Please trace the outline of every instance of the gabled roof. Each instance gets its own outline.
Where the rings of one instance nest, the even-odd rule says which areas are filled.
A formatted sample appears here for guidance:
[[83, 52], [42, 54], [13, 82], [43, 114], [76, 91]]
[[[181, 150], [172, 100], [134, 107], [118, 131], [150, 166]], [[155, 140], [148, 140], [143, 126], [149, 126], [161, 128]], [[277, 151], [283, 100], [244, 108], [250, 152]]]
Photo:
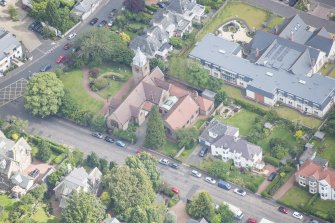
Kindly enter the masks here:
[[[199, 137], [200, 140], [203, 140], [208, 142], [212, 144], [213, 143], [220, 139], [221, 136], [225, 135], [234, 136], [237, 132], [238, 134], [239, 129], [235, 127], [228, 125], [225, 124], [214, 119], [210, 122], [210, 123], [201, 134]], [[214, 138], [209, 135], [211, 133], [209, 132], [216, 134], [217, 136], [218, 137]]]
[[293, 41], [298, 43], [303, 44], [309, 39], [313, 32], [309, 32], [307, 27], [309, 26], [303, 21], [299, 15], [295, 15], [295, 16], [290, 18], [286, 20], [280, 28], [279, 35], [281, 37], [285, 39], [289, 39]]
[[183, 14], [185, 11], [186, 4], [185, 4], [187, 0], [172, 0], [170, 4], [167, 7], [168, 10], [173, 11], [180, 14]]
[[79, 2], [74, 8], [76, 10], [80, 12], [85, 13], [89, 11], [90, 9], [91, 11], [92, 6], [94, 6], [97, 2], [97, 0], [83, 0]]
[[9, 54], [13, 49], [18, 47], [21, 46], [21, 45], [17, 39], [13, 35], [6, 31], [0, 28], [0, 61], [8, 56], [8, 52]]
[[326, 38], [326, 37], [319, 35], [317, 35], [312, 38], [309, 39], [306, 43], [306, 45], [310, 46], [314, 48], [319, 49], [324, 52], [325, 52], [327, 56], [328, 56], [334, 44], [334, 40], [330, 38]]
[[211, 107], [212, 107], [214, 103], [213, 101], [205, 98], [201, 96], [196, 97], [195, 99], [198, 104], [200, 108], [200, 110], [208, 112]]
[[143, 67], [147, 62], [147, 58], [142, 52], [140, 49], [140, 48], [139, 46], [136, 50], [135, 55], [133, 59], [132, 64], [133, 64], [139, 67]]

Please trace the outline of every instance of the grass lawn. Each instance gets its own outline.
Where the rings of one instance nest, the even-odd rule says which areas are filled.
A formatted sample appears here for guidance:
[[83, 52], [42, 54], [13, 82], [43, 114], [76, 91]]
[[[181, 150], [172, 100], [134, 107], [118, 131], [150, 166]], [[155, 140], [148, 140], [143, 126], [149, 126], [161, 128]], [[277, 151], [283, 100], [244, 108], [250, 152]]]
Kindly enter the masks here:
[[326, 75], [330, 70], [333, 66], [335, 64], [325, 63], [323, 67], [321, 68], [319, 72], [323, 75]]
[[0, 206], [3, 206], [4, 208], [5, 209], [1, 212], [0, 217], [0, 222], [5, 221], [3, 220], [7, 218], [10, 211], [13, 207], [13, 205], [15, 202], [15, 200], [14, 199], [10, 199], [7, 195], [0, 195]]
[[335, 168], [335, 155], [334, 157], [335, 151], [335, 138], [330, 136], [326, 136], [325, 140], [323, 142], [319, 143], [319, 142], [314, 145], [318, 148], [322, 147], [326, 148], [322, 150], [318, 150], [318, 156], [319, 156], [328, 160], [331, 167]]
[[173, 157], [178, 153], [179, 149], [177, 145], [178, 144], [173, 143], [169, 141], [167, 141], [164, 147], [164, 148], [157, 150], [159, 152], [171, 157]]
[[335, 201], [326, 200], [322, 200], [319, 198], [313, 203], [312, 208], [312, 213], [318, 216], [322, 217], [326, 219], [328, 217], [328, 213], [331, 211], [333, 211], [335, 206]]
[[297, 146], [298, 143], [293, 134], [289, 129], [284, 126], [276, 126], [270, 134], [270, 135], [258, 143], [262, 148], [263, 150], [263, 152], [269, 152], [270, 150], [270, 148], [269, 143], [270, 139], [275, 138], [285, 139], [285, 140], [291, 148], [292, 147]]
[[61, 79], [65, 87], [70, 93], [71, 95], [78, 104], [85, 110], [91, 111], [95, 113], [97, 113], [103, 106], [103, 102], [97, 100], [90, 96], [85, 90], [83, 86], [83, 74], [81, 70], [76, 70], [63, 74], [60, 79]]
[[316, 128], [320, 126], [321, 122], [321, 120], [319, 119], [307, 116], [305, 116], [301, 114], [297, 111], [287, 107], [280, 106], [275, 109], [279, 116], [283, 118], [287, 119], [293, 122], [293, 123], [298, 121], [299, 122], [303, 125], [304, 125], [310, 128]]
[[198, 129], [207, 121], [204, 119], [198, 119], [196, 123], [195, 122], [194, 127], [196, 127]]
[[301, 209], [301, 205], [304, 205], [308, 203], [308, 202], [312, 197], [312, 195], [310, 194], [302, 188], [298, 186], [294, 185], [280, 200], [282, 202], [287, 205], [299, 210]]
[[269, 30], [270, 30], [274, 27], [276, 26], [274, 25], [278, 25], [282, 24], [285, 19], [285, 17], [277, 16], [273, 17], [273, 18], [268, 25]]
[[329, 77], [335, 78], [335, 68], [329, 75]]
[[189, 149], [185, 149], [177, 159], [178, 160], [182, 162], [184, 162], [191, 154], [195, 148], [195, 145], [193, 148]]
[[37, 211], [32, 217], [32, 219], [36, 221], [36, 222], [45, 223], [58, 223], [59, 221], [57, 217], [56, 219], [56, 217], [52, 215], [48, 217], [43, 208], [41, 207], [39, 207]]
[[99, 91], [97, 91], [97, 95], [98, 94], [102, 97], [107, 99], [116, 94], [121, 88], [125, 82], [116, 81], [112, 80], [110, 80], [109, 84], [110, 85], [106, 87]]
[[240, 135], [243, 136], [247, 136], [252, 130], [255, 119], [259, 115], [253, 112], [249, 111], [245, 109], [242, 109], [241, 111], [229, 118], [225, 119], [220, 116], [215, 117], [222, 122], [229, 125], [236, 127], [238, 127], [240, 131]]
[[263, 23], [267, 20], [270, 14], [266, 11], [247, 4], [236, 2], [232, 2], [227, 4], [224, 8], [219, 11], [214, 18], [213, 18], [207, 23], [202, 31], [196, 39], [198, 41], [204, 37], [208, 33], [212, 33], [221, 25], [227, 20], [231, 18], [237, 17], [245, 20], [251, 29], [255, 28], [256, 30], [260, 28]]

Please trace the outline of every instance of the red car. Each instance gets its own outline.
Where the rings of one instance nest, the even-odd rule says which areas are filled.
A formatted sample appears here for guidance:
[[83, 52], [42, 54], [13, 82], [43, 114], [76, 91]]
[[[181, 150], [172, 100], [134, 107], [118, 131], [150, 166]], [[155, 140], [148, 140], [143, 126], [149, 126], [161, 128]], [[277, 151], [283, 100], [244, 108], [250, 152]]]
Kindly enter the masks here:
[[63, 49], [66, 50], [70, 49], [72, 47], [73, 43], [68, 43], [64, 45]]
[[56, 63], [59, 63], [57, 64], [64, 62], [65, 58], [65, 56], [59, 56], [56, 61]]
[[289, 210], [287, 208], [280, 206], [278, 209], [278, 211], [282, 212], [280, 213], [288, 214]]
[[248, 218], [246, 222], [249, 223], [257, 223], [257, 220], [253, 218]]
[[178, 195], [179, 195], [179, 189], [175, 187], [172, 187], [171, 190], [172, 192]]
[[136, 154], [138, 154], [144, 151], [141, 150], [143, 149], [137, 149]]

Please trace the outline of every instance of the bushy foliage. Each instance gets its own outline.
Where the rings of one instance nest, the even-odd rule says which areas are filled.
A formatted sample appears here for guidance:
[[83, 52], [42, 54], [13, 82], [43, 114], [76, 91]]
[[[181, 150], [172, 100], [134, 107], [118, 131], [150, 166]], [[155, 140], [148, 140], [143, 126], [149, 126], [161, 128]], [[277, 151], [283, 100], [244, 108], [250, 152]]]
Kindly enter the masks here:
[[118, 129], [114, 129], [113, 131], [113, 135], [121, 139], [133, 144], [136, 143], [137, 139], [136, 133], [137, 127], [134, 125], [129, 125], [127, 129], [126, 130]]
[[147, 127], [145, 139], [144, 146], [148, 148], [157, 149], [163, 147], [166, 142], [164, 127], [163, 121], [157, 106], [154, 106], [151, 110], [149, 114], [148, 122]]
[[199, 219], [204, 218], [209, 221], [214, 217], [214, 204], [212, 199], [209, 193], [207, 192], [201, 192], [193, 198], [191, 202], [187, 203], [186, 208], [187, 212], [191, 217], [195, 219]]
[[198, 142], [199, 130], [194, 127], [189, 128], [177, 129], [176, 134], [178, 146], [180, 148], [185, 147], [185, 149], [190, 149], [194, 147], [197, 143]]

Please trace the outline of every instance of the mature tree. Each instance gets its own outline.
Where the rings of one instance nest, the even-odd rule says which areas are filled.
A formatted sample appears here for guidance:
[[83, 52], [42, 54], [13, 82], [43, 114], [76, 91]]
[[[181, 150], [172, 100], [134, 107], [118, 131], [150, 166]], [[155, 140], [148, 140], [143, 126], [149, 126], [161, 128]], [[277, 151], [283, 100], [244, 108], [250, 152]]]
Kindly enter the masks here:
[[131, 210], [137, 206], [144, 208], [150, 205], [153, 201], [155, 197], [155, 193], [153, 189], [150, 181], [144, 170], [140, 169], [134, 169], [127, 166], [119, 166], [112, 169], [110, 173], [105, 175], [104, 179], [107, 189], [111, 196], [111, 204], [113, 208], [115, 214], [119, 216], [123, 220], [127, 221], [130, 217]]
[[99, 163], [99, 170], [103, 173], [105, 174], [109, 169], [109, 164], [107, 160], [102, 158], [100, 158]]
[[105, 191], [101, 194], [100, 198], [104, 206], [105, 205], [107, 207], [109, 207], [111, 199], [110, 198], [110, 194], [106, 191]]
[[165, 216], [164, 223], [177, 223], [177, 217], [175, 213], [170, 211], [168, 212], [167, 212]]
[[204, 69], [202, 65], [197, 62], [193, 62], [193, 61], [188, 64], [188, 69], [190, 73], [190, 78], [193, 84], [200, 87], [205, 88], [208, 86], [209, 75], [208, 70]]
[[19, 19], [17, 18], [18, 14], [17, 10], [13, 5], [9, 5], [8, 8], [8, 12], [10, 16], [10, 17], [13, 21], [17, 21]]
[[41, 201], [42, 201], [42, 198], [43, 200], [45, 194], [47, 191], [47, 185], [44, 183], [42, 183], [42, 184], [36, 187], [30, 191], [30, 192], [36, 200]]
[[324, 124], [322, 128], [325, 131], [331, 135], [335, 136], [335, 117], [332, 116], [335, 116], [335, 112], [332, 112], [329, 116], [327, 120]]
[[35, 76], [29, 81], [25, 95], [25, 108], [30, 111], [34, 115], [44, 117], [55, 114], [57, 113], [62, 101], [62, 97], [64, 96], [63, 83], [58, 79], [54, 73], [49, 72], [45, 72]]
[[210, 221], [214, 216], [214, 206], [213, 201], [209, 193], [207, 192], [200, 192], [197, 196], [196, 195], [188, 205], [187, 203], [186, 209], [189, 215], [194, 218], [197, 219], [204, 218]]
[[157, 162], [155, 158], [151, 155], [149, 153], [143, 152], [135, 156], [131, 156], [126, 159], [126, 165], [130, 167], [131, 168], [138, 169], [142, 169], [148, 176], [152, 184], [154, 190], [156, 191], [158, 190], [161, 183], [160, 174], [160, 173], [157, 168]]
[[283, 147], [282, 145], [277, 145], [269, 149], [272, 151], [270, 151], [271, 155], [278, 159], [282, 159], [288, 156], [288, 151], [287, 147]]
[[32, 9], [30, 13], [30, 15], [36, 19], [36, 20], [41, 21], [45, 21], [46, 17], [46, 13], [45, 12], [47, 5], [48, 1], [32, 1]]
[[68, 200], [67, 198], [67, 203], [66, 207], [62, 211], [62, 221], [60, 222], [67, 223], [96, 223], [101, 221], [104, 219], [106, 207], [102, 203], [96, 196], [90, 193], [82, 191], [78, 191], [80, 192], [75, 192], [71, 194]]
[[199, 130], [194, 127], [190, 127], [192, 128], [186, 128], [180, 129], [176, 131], [177, 142], [179, 147], [181, 148], [184, 147], [187, 149], [189, 149], [193, 147], [197, 142], [199, 134]]
[[154, 223], [163, 222], [164, 218], [164, 214], [166, 213], [166, 206], [163, 204], [155, 204], [148, 206], [146, 209], [147, 216], [148, 220], [148, 223]]
[[236, 222], [234, 215], [230, 210], [228, 206], [223, 203], [221, 203], [218, 208], [217, 212], [221, 217], [221, 222], [228, 223], [232, 223]]
[[72, 166], [76, 167], [82, 164], [84, 160], [84, 156], [83, 152], [79, 151], [81, 150], [75, 149], [70, 153], [69, 152], [68, 159], [69, 161]]
[[50, 148], [50, 147], [49, 143], [44, 140], [41, 140], [38, 144], [38, 151], [36, 155], [36, 158], [44, 162], [46, 162], [51, 158], [52, 152]]
[[135, 206], [137, 207], [132, 208], [130, 215], [130, 216], [127, 222], [130, 223], [149, 223], [148, 221], [147, 214], [144, 208], [139, 206]]
[[222, 223], [222, 221], [223, 223], [222, 218], [220, 214], [216, 214], [211, 221], [211, 223]]
[[225, 91], [224, 90], [220, 90], [215, 96], [215, 104], [216, 108], [218, 106], [226, 100], [227, 96]]
[[91, 154], [87, 155], [86, 162], [87, 166], [89, 166], [91, 168], [98, 167], [99, 169], [100, 165], [100, 159], [96, 153], [95, 152], [91, 152]]
[[171, 37], [169, 43], [170, 41], [170, 43], [173, 47], [177, 49], [181, 49], [183, 44], [183, 42], [181, 38], [179, 37]]
[[80, 47], [80, 51], [76, 53], [74, 59], [77, 65], [92, 64], [99, 65], [104, 62], [111, 62], [122, 63], [128, 66], [131, 62], [134, 54], [128, 47], [126, 43], [122, 41], [119, 35], [107, 29], [92, 28], [85, 33], [76, 41], [76, 45]]
[[297, 130], [294, 135], [297, 140], [301, 139], [303, 137], [304, 133], [302, 130]]
[[150, 69], [152, 70], [158, 66], [162, 71], [165, 71], [166, 70], [166, 66], [164, 61], [162, 60], [164, 59], [158, 58], [154, 58], [150, 60]]
[[127, 33], [123, 32], [122, 31], [119, 35], [122, 41], [128, 44], [130, 41], [131, 40], [129, 35]]
[[333, 222], [334, 223], [335, 221], [335, 207], [334, 207], [329, 211], [328, 216], [332, 223]]
[[147, 126], [145, 139], [144, 146], [148, 148], [157, 149], [163, 147], [166, 142], [164, 127], [163, 121], [157, 106], [154, 106], [151, 110], [149, 114], [148, 122]]
[[145, 7], [145, 1], [143, 0], [125, 0], [124, 4], [125, 6], [129, 11], [137, 13], [143, 11]]

